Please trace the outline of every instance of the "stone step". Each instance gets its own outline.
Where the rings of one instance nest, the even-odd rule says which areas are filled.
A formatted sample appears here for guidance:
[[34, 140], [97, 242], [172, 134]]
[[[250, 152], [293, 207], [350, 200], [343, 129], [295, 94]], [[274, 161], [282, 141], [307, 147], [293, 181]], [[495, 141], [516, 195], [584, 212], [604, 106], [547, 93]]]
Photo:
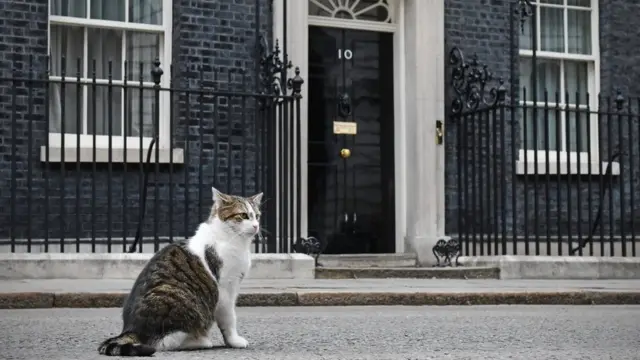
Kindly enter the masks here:
[[500, 269], [497, 267], [448, 267], [444, 268], [436, 267], [427, 268], [415, 267], [383, 267], [357, 268], [335, 267], [317, 267], [315, 271], [315, 279], [347, 279], [370, 278], [409, 278], [432, 279], [500, 279]]
[[393, 253], [391, 254], [339, 254], [335, 255], [331, 254], [323, 254], [318, 257], [318, 263], [319, 267], [338, 268], [392, 268], [415, 267], [417, 266], [417, 262], [415, 254], [409, 253], [405, 253], [399, 254]]

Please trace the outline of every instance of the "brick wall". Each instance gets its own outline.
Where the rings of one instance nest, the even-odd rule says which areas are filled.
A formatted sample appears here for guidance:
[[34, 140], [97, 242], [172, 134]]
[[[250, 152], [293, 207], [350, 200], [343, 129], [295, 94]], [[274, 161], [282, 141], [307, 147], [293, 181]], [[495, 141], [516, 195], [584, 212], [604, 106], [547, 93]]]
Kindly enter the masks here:
[[[26, 236], [28, 221], [33, 234], [44, 227], [41, 211], [36, 210], [35, 201], [32, 211], [40, 216], [28, 217], [25, 199], [29, 194], [35, 199], [42, 200], [44, 183], [41, 167], [38, 160], [39, 156], [38, 150], [46, 135], [46, 125], [42, 115], [45, 109], [43, 91], [39, 90], [33, 97], [34, 101], [31, 105], [31, 114], [29, 114], [29, 105], [26, 100], [27, 94], [24, 84], [16, 84], [15, 89], [7, 78], [12, 77], [12, 70], [23, 72], [24, 77], [29, 69], [28, 54], [32, 55], [33, 70], [41, 72], [46, 63], [47, 47], [47, 20], [48, 0], [22, 0], [14, 1], [2, 0], [0, 4], [0, 25], [3, 35], [0, 39], [0, 75], [3, 79], [0, 83], [0, 122], [2, 129], [0, 133], [0, 172], [1, 176], [0, 191], [1, 206], [0, 207], [0, 238], [5, 239], [10, 236], [11, 222], [10, 206], [12, 189], [11, 173], [13, 165], [19, 175], [16, 179], [16, 218], [14, 222], [17, 229], [16, 236]], [[27, 184], [26, 175], [29, 163], [33, 172], [32, 184]], [[16, 107], [11, 103], [15, 93]], [[29, 142], [31, 140], [31, 157], [29, 158]], [[12, 133], [15, 134], [16, 141], [11, 141]], [[16, 162], [10, 161], [14, 152]], [[58, 220], [53, 215], [51, 222]], [[32, 185], [32, 190], [28, 191], [28, 185]]]
[[[481, 0], [473, 2], [462, 0], [445, 0], [445, 47], [447, 55], [454, 46], [462, 50], [466, 62], [470, 62], [473, 55], [477, 55], [478, 59], [487, 66], [494, 76], [494, 80], [489, 86], [497, 86], [497, 79], [503, 79], [508, 90], [512, 84], [510, 74], [512, 64], [510, 59], [512, 39], [509, 33], [512, 19], [509, 0]], [[446, 228], [449, 233], [458, 231], [458, 196], [461, 195], [458, 188], [458, 158], [459, 152], [457, 146], [458, 132], [462, 130], [462, 124], [450, 118], [445, 136], [445, 153], [446, 171], [445, 175], [446, 223]], [[477, 153], [474, 163], [469, 162], [461, 165], [468, 168], [475, 164], [478, 171], [484, 171], [488, 165], [489, 156], [485, 153]], [[466, 132], [480, 134], [476, 137], [484, 138], [486, 128], [482, 127], [471, 128], [468, 121]], [[447, 87], [451, 85], [451, 67], [446, 67]], [[502, 176], [506, 177], [507, 182], [512, 182], [512, 175], [506, 171]], [[453, 100], [454, 93], [450, 88], [447, 104]], [[506, 150], [510, 159], [510, 146]], [[446, 110], [447, 114], [451, 110], [449, 106]], [[462, 226], [468, 226], [468, 221]], [[507, 212], [511, 210], [507, 205]], [[477, 215], [483, 215], [482, 211]]]
[[640, 74], [640, 62], [636, 59], [640, 58], [640, 29], [632, 25], [640, 13], [640, 3], [632, 0], [600, 0], [600, 15], [599, 19], [600, 25], [601, 75], [601, 94], [613, 94], [618, 88], [625, 94], [633, 96], [640, 96], [640, 85], [635, 74]]
[[[188, 106], [185, 94], [177, 94], [177, 118], [176, 129], [178, 144], [185, 149], [184, 134], [188, 131], [190, 141], [188, 154], [189, 162], [189, 191], [186, 202], [195, 208], [200, 208], [202, 216], [188, 216], [189, 227], [193, 229], [210, 208], [211, 188], [212, 183], [221, 190], [236, 194], [251, 194], [256, 192], [254, 139], [253, 130], [255, 102], [253, 98], [203, 96], [204, 107], [200, 108], [198, 94], [193, 94]], [[202, 83], [206, 87], [224, 91], [251, 92], [255, 87], [256, 47], [255, 28], [255, 0], [197, 1], [182, 0], [174, 3], [174, 18], [177, 22], [174, 34], [175, 39], [173, 52], [174, 60], [172, 81], [180, 87], [197, 88]], [[271, 21], [271, 6], [269, 0], [260, 0], [260, 21], [261, 31], [270, 37]], [[199, 189], [204, 200], [201, 208], [197, 203]], [[242, 164], [246, 167], [243, 174]], [[203, 188], [198, 189], [198, 182]]]
[[[59, 164], [52, 164], [47, 172], [39, 157], [39, 150], [46, 138], [44, 87], [34, 91], [33, 111], [29, 121], [24, 86], [20, 85], [17, 90], [21, 93], [13, 117], [11, 99], [12, 83], [2, 79], [0, 83], [0, 168], [1, 179], [0, 194], [0, 240], [11, 237], [11, 166], [15, 163], [17, 177], [15, 232], [15, 237], [42, 239], [47, 233], [51, 240], [59, 242], [61, 237], [73, 243], [76, 237], [91, 238], [93, 229], [97, 238], [107, 237], [109, 228], [113, 237], [121, 240], [123, 236], [134, 237], [140, 203], [139, 194], [140, 166], [130, 163], [125, 171], [121, 165], [114, 165], [109, 179], [106, 166], [99, 165], [94, 182], [91, 164], [83, 164], [79, 172], [73, 163], [64, 169], [64, 182]], [[188, 106], [185, 94], [176, 93], [173, 101], [174, 121], [174, 146], [185, 148], [189, 142], [187, 164], [175, 166], [171, 187], [167, 166], [160, 166], [157, 178], [153, 166], [149, 178], [147, 213], [143, 234], [150, 237], [156, 225], [161, 236], [169, 236], [169, 211], [173, 211], [173, 234], [179, 236], [193, 232], [196, 226], [209, 211], [211, 194], [210, 187], [214, 181], [221, 190], [239, 194], [256, 192], [252, 127], [254, 116], [252, 99], [203, 97], [203, 106], [199, 107], [199, 95], [192, 95]], [[245, 70], [245, 81], [248, 90], [254, 89], [255, 69], [255, 0], [175, 0], [173, 7], [173, 48], [172, 81], [175, 87], [199, 87], [202, 75], [206, 87], [216, 86], [219, 90], [242, 90], [244, 85], [241, 68]], [[4, 34], [0, 40], [0, 67], [3, 78], [11, 76], [6, 72], [13, 66], [22, 71], [26, 66], [24, 59], [13, 65], [14, 55], [33, 54], [36, 66], [42, 71], [47, 53], [47, 0], [27, 0], [9, 1], [1, 0], [0, 5], [0, 26]], [[269, 0], [260, 0], [261, 30], [270, 36], [271, 22], [271, 6]], [[45, 220], [45, 178], [49, 180], [49, 215]], [[27, 189], [26, 172], [30, 166], [32, 173], [31, 191]], [[12, 143], [17, 147], [15, 162], [11, 161]], [[12, 141], [12, 119], [15, 119], [16, 141]], [[107, 218], [109, 197], [111, 202], [111, 227]], [[27, 212], [27, 200], [30, 195], [32, 202], [31, 214]], [[226, 187], [229, 171], [232, 175], [231, 188]], [[75, 251], [75, 245], [67, 245], [64, 251]], [[249, 166], [242, 172], [243, 155]], [[30, 141], [28, 135], [29, 122], [33, 128]], [[170, 64], [161, 64], [166, 74]], [[123, 206], [126, 202], [128, 213], [124, 217]], [[92, 206], [96, 209], [96, 217], [92, 216]], [[32, 157], [27, 157], [30, 143]], [[154, 226], [154, 213], [159, 221]], [[65, 214], [64, 227], [60, 214]], [[96, 198], [91, 196], [95, 185]], [[170, 200], [170, 186], [174, 194]], [[214, 160], [214, 146], [217, 153]]]
[[[468, 144], [478, 149], [479, 143], [484, 144], [481, 151], [475, 151], [475, 160], [462, 164], [462, 168], [473, 169], [485, 179], [469, 189], [468, 198], [476, 191], [477, 197], [476, 211], [467, 212], [467, 220], [461, 225], [467, 229], [474, 226], [476, 232], [501, 232], [501, 210], [505, 212], [507, 234], [524, 235], [526, 226], [530, 236], [536, 232], [544, 236], [548, 228], [552, 236], [559, 232], [565, 235], [570, 228], [575, 243], [579, 229], [585, 237], [589, 230], [588, 218], [591, 211], [593, 221], [600, 198], [600, 177], [596, 175], [590, 183], [583, 178], [578, 186], [576, 177], [550, 177], [548, 194], [544, 175], [538, 178], [513, 175], [512, 142], [517, 150], [520, 146], [519, 134], [522, 119], [515, 115], [514, 132], [511, 131], [511, 113], [505, 109], [506, 140], [503, 149], [498, 129], [496, 150], [486, 151], [492, 146], [494, 129], [483, 124], [491, 123], [488, 118], [467, 119], [467, 131], [472, 134], [475, 144]], [[511, 0], [481, 0], [472, 5], [468, 1], [446, 0], [446, 49], [459, 46], [469, 58], [474, 52], [494, 72], [496, 79], [502, 77], [509, 94], [517, 84], [517, 66], [514, 79], [509, 74], [512, 66], [510, 50], [517, 49], [518, 32], [510, 37], [511, 24], [516, 32], [520, 31], [519, 22], [515, 22], [510, 9]], [[640, 50], [633, 43], [640, 41], [640, 31], [630, 26], [634, 16], [640, 13], [640, 4], [632, 0], [600, 0], [601, 96], [615, 96], [615, 90], [619, 88], [624, 94], [636, 97], [640, 94], [640, 87], [632, 74], [640, 74], [640, 65], [632, 59], [639, 57]], [[632, 222], [629, 198], [631, 192], [639, 193], [640, 166], [636, 160], [634, 171], [636, 181], [631, 185], [629, 157], [623, 155], [621, 160], [623, 175], [621, 187], [616, 177], [611, 187], [605, 182], [609, 192], [604, 199], [604, 220], [602, 225], [605, 236], [609, 234], [611, 218], [613, 222], [613, 234], [619, 233], [621, 222], [628, 232]], [[446, 139], [446, 168], [447, 232], [458, 233], [458, 161], [457, 137], [464, 125], [450, 117]], [[624, 118], [622, 131], [618, 130], [617, 121], [613, 119], [610, 137], [605, 127], [602, 131], [603, 158], [607, 159], [619, 143], [622, 149], [637, 155], [640, 150], [637, 145], [640, 135], [636, 118], [630, 128]], [[502, 204], [498, 191], [498, 213], [493, 213], [493, 189], [499, 189], [503, 177], [506, 183], [506, 203]], [[626, 208], [623, 219], [619, 203], [622, 188], [625, 192]], [[636, 199], [635, 210], [636, 223], [640, 219], [639, 204]], [[534, 198], [538, 199], [538, 213], [534, 213]], [[511, 204], [512, 193], [516, 194], [516, 207]], [[504, 165], [499, 155], [504, 152], [505, 156]], [[576, 200], [579, 195], [582, 200], [579, 207]], [[549, 223], [545, 220], [548, 205]], [[529, 202], [525, 207], [525, 191]], [[493, 169], [495, 157], [497, 174]], [[609, 206], [611, 196], [613, 207]], [[534, 220], [537, 216], [537, 228]], [[631, 148], [630, 141], [635, 143]]]

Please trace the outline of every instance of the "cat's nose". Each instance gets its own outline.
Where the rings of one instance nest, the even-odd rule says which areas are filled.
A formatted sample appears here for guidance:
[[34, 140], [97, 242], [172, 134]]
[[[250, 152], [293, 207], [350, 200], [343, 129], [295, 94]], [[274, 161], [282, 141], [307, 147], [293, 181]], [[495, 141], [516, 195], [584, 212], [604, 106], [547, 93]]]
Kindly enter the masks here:
[[259, 224], [257, 223], [255, 224], [253, 224], [253, 228], [254, 230], [258, 230]]

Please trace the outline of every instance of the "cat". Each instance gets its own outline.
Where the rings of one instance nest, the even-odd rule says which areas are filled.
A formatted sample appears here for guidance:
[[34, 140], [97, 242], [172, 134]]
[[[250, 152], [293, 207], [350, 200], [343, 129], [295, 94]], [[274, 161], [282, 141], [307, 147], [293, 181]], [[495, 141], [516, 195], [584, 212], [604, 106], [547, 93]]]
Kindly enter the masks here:
[[214, 347], [211, 334], [216, 323], [221, 332], [226, 346], [234, 348], [246, 348], [249, 342], [237, 332], [235, 306], [240, 283], [251, 268], [250, 247], [254, 237], [260, 233], [260, 208], [263, 192], [249, 197], [242, 197], [225, 194], [212, 187], [213, 204], [209, 218], [199, 226], [195, 234], [184, 242], [169, 244], [157, 252], [149, 261], [138, 276], [123, 306], [123, 329], [121, 334], [103, 341], [98, 348], [99, 354], [111, 356], [150, 356], [157, 351], [198, 349]]

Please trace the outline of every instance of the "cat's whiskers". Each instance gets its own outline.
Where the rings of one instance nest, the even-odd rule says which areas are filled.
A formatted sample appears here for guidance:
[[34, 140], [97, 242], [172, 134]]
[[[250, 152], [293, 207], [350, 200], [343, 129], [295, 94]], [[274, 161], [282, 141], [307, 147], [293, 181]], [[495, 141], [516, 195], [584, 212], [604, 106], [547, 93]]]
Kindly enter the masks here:
[[264, 235], [271, 235], [271, 233], [267, 230], [261, 227], [260, 228], [257, 234], [256, 233], [257, 238], [258, 236], [259, 242], [263, 242], [265, 238]]

